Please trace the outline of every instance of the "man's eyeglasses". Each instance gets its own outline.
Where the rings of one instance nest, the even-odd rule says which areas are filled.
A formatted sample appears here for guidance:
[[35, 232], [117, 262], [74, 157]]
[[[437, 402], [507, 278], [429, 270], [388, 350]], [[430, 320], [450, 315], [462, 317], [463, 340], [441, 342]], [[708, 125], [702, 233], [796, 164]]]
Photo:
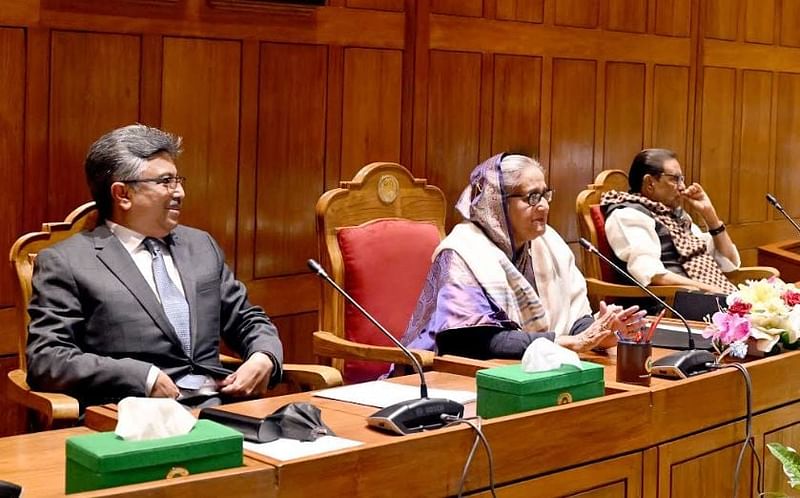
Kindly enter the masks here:
[[536, 206], [540, 203], [542, 199], [545, 199], [548, 203], [552, 202], [553, 196], [554, 191], [551, 189], [547, 189], [542, 192], [537, 191], [533, 191], [526, 194], [519, 194], [507, 195], [507, 198], [523, 198], [528, 205], [532, 206]]
[[684, 176], [680, 174], [675, 174], [663, 173], [662, 171], [661, 176], [664, 176], [672, 178], [673, 178], [677, 184], [685, 183], [685, 176]]
[[182, 176], [167, 176], [163, 177], [141, 179], [125, 180], [119, 181], [126, 184], [141, 183], [152, 183], [164, 186], [171, 190], [175, 190], [179, 184], [184, 185], [186, 181], [186, 177]]

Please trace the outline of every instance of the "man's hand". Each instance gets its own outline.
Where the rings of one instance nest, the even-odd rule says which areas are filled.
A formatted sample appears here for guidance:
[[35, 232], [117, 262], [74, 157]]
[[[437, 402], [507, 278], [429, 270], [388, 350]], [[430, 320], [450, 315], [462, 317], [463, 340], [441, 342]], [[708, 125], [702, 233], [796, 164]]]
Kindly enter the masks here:
[[704, 190], [701, 185], [695, 182], [682, 191], [682, 195], [692, 208], [703, 216], [707, 223], [718, 220], [715, 209], [709, 197]]
[[150, 397], [159, 397], [175, 399], [179, 396], [180, 392], [178, 388], [171, 378], [162, 371], [159, 371], [158, 375], [151, 391]]
[[256, 352], [249, 357], [238, 369], [220, 382], [220, 392], [227, 395], [237, 397], [246, 397], [253, 396], [265, 393], [267, 390], [268, 381], [275, 367], [269, 357], [265, 353]]

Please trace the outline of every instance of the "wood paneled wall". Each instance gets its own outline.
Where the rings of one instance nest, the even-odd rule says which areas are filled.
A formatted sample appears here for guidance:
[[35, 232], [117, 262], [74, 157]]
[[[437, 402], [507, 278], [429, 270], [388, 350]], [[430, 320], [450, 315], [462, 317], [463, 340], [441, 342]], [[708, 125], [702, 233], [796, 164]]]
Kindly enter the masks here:
[[[800, 1], [787, 0], [329, 0], [327, 7], [304, 8], [247, 0], [17, 0], [0, 8], [0, 197], [0, 247], [5, 251], [17, 236], [47, 220], [58, 220], [89, 196], [83, 180], [82, 159], [89, 144], [106, 130], [136, 121], [162, 127], [185, 137], [185, 152], [178, 167], [189, 178], [184, 222], [212, 231], [252, 295], [279, 322], [291, 361], [311, 361], [310, 336], [316, 317], [319, 283], [305, 269], [305, 260], [317, 254], [313, 207], [318, 196], [373, 160], [399, 161], [442, 188], [454, 204], [473, 165], [497, 152], [512, 149], [538, 156], [556, 193], [550, 221], [571, 243], [576, 239], [574, 196], [604, 168], [627, 168], [633, 154], [646, 145], [676, 149], [689, 178], [704, 182], [749, 264], [754, 262], [756, 246], [795, 235], [763, 202], [765, 192], [774, 192], [793, 215], [800, 215], [800, 179], [793, 161], [800, 151]], [[8, 265], [0, 265], [0, 354], [14, 355], [15, 286]]]

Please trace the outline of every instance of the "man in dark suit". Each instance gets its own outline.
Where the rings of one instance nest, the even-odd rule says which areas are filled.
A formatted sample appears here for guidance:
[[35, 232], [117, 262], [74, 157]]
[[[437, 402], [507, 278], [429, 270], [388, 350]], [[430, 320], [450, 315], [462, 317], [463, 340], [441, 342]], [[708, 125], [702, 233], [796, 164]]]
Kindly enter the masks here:
[[[245, 286], [234, 278], [217, 243], [208, 233], [178, 224], [184, 194], [184, 177], [178, 176], [175, 161], [180, 152], [181, 139], [157, 129], [138, 124], [116, 129], [97, 140], [90, 148], [85, 163], [87, 180], [101, 218], [96, 229], [78, 234], [38, 254], [33, 279], [27, 352], [29, 384], [35, 389], [65, 392], [78, 398], [83, 405], [118, 400], [126, 396], [171, 397], [195, 406], [218, 403], [220, 397], [244, 397], [260, 394], [281, 378], [282, 347], [276, 329], [262, 309], [248, 302]], [[239, 352], [245, 362], [233, 373], [219, 362], [219, 337]]]

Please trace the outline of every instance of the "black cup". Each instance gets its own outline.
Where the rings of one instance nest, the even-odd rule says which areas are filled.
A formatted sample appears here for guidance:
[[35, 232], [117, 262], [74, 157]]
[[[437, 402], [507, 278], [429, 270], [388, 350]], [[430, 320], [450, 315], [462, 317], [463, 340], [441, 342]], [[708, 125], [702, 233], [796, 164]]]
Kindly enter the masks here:
[[652, 357], [652, 344], [620, 341], [617, 345], [616, 352], [616, 381], [621, 382], [645, 386], [649, 386], [651, 381]]

